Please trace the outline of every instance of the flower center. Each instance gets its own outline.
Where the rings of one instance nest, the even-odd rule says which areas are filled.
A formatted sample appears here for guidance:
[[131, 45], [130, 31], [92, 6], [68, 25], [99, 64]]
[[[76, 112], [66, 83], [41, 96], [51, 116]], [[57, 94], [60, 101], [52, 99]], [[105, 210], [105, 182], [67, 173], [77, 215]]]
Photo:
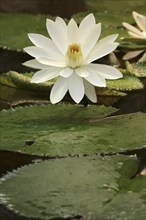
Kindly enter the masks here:
[[69, 67], [74, 68], [78, 67], [82, 65], [83, 58], [80, 45], [79, 44], [75, 44], [75, 43], [69, 46], [66, 54], [66, 58], [67, 64]]

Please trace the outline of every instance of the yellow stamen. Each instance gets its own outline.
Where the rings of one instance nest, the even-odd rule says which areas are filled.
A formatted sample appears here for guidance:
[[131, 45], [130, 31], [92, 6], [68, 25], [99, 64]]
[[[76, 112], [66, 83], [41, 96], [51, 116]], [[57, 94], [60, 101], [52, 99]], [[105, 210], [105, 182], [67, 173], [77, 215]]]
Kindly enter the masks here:
[[75, 44], [75, 43], [71, 45], [68, 47], [68, 49], [66, 55], [66, 60], [69, 67], [74, 68], [78, 67], [82, 65], [83, 58], [80, 45], [79, 44]]

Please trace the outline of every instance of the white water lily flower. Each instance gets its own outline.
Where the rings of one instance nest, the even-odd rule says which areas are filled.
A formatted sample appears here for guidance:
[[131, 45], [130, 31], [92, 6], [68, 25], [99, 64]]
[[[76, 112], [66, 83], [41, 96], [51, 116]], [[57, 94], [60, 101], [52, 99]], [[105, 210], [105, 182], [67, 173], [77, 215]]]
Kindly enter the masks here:
[[123, 77], [119, 70], [114, 67], [106, 65], [90, 63], [110, 53], [117, 48], [118, 44], [115, 40], [118, 36], [117, 34], [111, 35], [104, 38], [98, 41], [101, 31], [101, 24], [95, 24], [95, 18], [93, 14], [90, 14], [84, 18], [78, 27], [74, 19], [71, 19], [67, 26], [64, 20], [59, 17], [56, 18], [55, 22], [47, 18], [47, 28], [50, 38], [44, 36], [39, 34], [27, 34], [35, 46], [28, 47], [24, 48], [26, 52], [35, 58], [35, 59], [25, 62], [24, 65], [41, 70], [40, 70], [34, 74], [31, 80], [32, 83], [41, 83], [52, 79], [58, 77], [51, 91], [50, 100], [53, 104], [58, 102], [63, 99], [68, 90], [74, 102], [78, 103], [84, 98], [84, 94], [93, 102], [97, 102], [96, 92], [94, 86], [106, 87], [106, 83], [105, 79], [117, 79]]
[[124, 22], [122, 23], [124, 27], [128, 30], [129, 35], [134, 38], [137, 38], [146, 39], [146, 16], [145, 16], [134, 11], [132, 13], [134, 19], [136, 23], [138, 28], [137, 28], [126, 22]]
[[135, 58], [137, 58], [140, 54], [140, 57], [137, 62], [146, 62], [146, 54], [145, 50], [138, 50], [134, 51], [130, 51], [128, 52], [123, 56], [123, 60], [129, 60]]

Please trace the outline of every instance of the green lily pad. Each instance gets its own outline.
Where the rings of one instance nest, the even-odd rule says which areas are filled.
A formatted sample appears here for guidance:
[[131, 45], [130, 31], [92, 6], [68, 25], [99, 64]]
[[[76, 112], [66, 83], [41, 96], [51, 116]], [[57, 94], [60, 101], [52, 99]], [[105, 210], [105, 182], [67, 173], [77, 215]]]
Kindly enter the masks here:
[[[46, 161], [24, 167], [15, 171], [14, 172], [3, 177], [0, 182], [1, 184], [1, 194], [2, 202], [11, 209], [23, 216], [43, 219], [62, 218], [72, 217], [77, 220], [76, 216], [81, 216], [85, 219], [90, 219], [95, 220], [104, 218], [105, 219], [131, 220], [144, 219], [145, 211], [145, 183], [143, 178], [139, 177], [131, 180], [129, 175], [133, 174], [134, 168], [137, 168], [137, 164], [135, 159], [122, 156], [114, 156], [112, 157], [107, 157], [103, 158], [99, 157], [77, 158], [70, 158]], [[126, 175], [121, 171], [125, 170], [125, 164], [126, 166]]]
[[[101, 28], [102, 26], [101, 34], [100, 38], [102, 38], [109, 35], [116, 34], [118, 33], [120, 37], [127, 37], [128, 35], [127, 33], [122, 26], [122, 19], [120, 15], [119, 17], [119, 13], [113, 13], [105, 11], [99, 11], [101, 12], [93, 11], [87, 11], [89, 12], [84, 12], [77, 14], [73, 16], [77, 23], [80, 23], [83, 18], [88, 14], [92, 12], [93, 12], [94, 15], [97, 23], [101, 23], [102, 24]], [[118, 40], [119, 42], [119, 37]]]
[[105, 0], [101, 2], [100, 2], [97, 0], [86, 0], [87, 8], [92, 11], [96, 11], [108, 13], [108, 12], [113, 13], [121, 13], [122, 10], [122, 14], [118, 14], [123, 16], [118, 16], [120, 17], [124, 17], [124, 18], [121, 19], [124, 21], [127, 21], [125, 20], [122, 19], [126, 19], [125, 18], [124, 16], [129, 16], [129, 19], [130, 17], [132, 21], [133, 20], [131, 12], [135, 10], [136, 10], [140, 13], [145, 13], [145, 10], [143, 6], [144, 2], [143, 0], [135, 1], [129, 1], [117, 0], [119, 1], [110, 0], [110, 2], [109, 4], [109, 0]]
[[121, 91], [125, 91], [140, 90], [144, 88], [142, 87], [144, 87], [142, 83], [139, 79], [138, 77], [133, 76], [130, 74], [125, 74], [123, 78], [116, 80], [107, 80], [107, 88], [112, 89], [118, 90]]
[[132, 63], [126, 62], [126, 67], [129, 72], [134, 75], [138, 77], [146, 77], [146, 63]]
[[[1, 112], [1, 149], [17, 151], [41, 155], [55, 155], [64, 156], [70, 154], [92, 154], [100, 152], [105, 152], [118, 151], [126, 149], [133, 149], [142, 146], [144, 143], [144, 113], [137, 113], [115, 116], [117, 117], [106, 118], [104, 117], [116, 111], [116, 108], [101, 106], [90, 106], [86, 108], [78, 105], [62, 104], [56, 105], [38, 106], [19, 108]], [[27, 146], [26, 142], [30, 140], [34, 142], [31, 146]]]
[[[141, 48], [145, 48], [145, 40], [140, 40], [128, 38], [129, 36], [128, 31], [122, 26], [122, 22], [127, 22], [132, 24], [133, 26], [134, 20], [132, 15], [132, 11], [136, 11], [142, 14], [145, 14], [145, 10], [143, 6], [144, 4], [143, 0], [137, 1], [126, 1], [120, 0], [116, 1], [114, 0], [110, 0], [110, 5], [108, 0], [105, 0], [99, 3], [99, 1], [97, 0], [86, 0], [87, 8], [88, 11], [86, 12], [79, 13], [75, 15], [74, 16], [78, 23], [89, 13], [94, 13], [97, 22], [101, 22], [102, 26], [101, 38], [102, 37], [112, 34], [116, 33], [120, 34], [118, 40], [120, 44], [120, 49], [124, 47], [124, 48], [137, 49]], [[121, 12], [122, 10], [122, 14], [121, 16]]]
[[[38, 91], [41, 91], [50, 92], [50, 89], [55, 80], [44, 83], [38, 83], [40, 84], [32, 83], [30, 82], [30, 78], [32, 75], [31, 73], [27, 74], [23, 74], [23, 75], [13, 71], [11, 71], [9, 72], [1, 75], [0, 78], [0, 84], [6, 85], [12, 87], [27, 89]], [[118, 90], [120, 91], [135, 90], [143, 89], [143, 85], [139, 79], [137, 77], [129, 75], [124, 73], [123, 78], [116, 80], [107, 80], [107, 88], [101, 88], [103, 89], [98, 88], [96, 89], [97, 91], [97, 96], [98, 94], [98, 90], [100, 95], [102, 90], [103, 91], [103, 95], [114, 95], [118, 96], [122, 95], [122, 93], [118, 93], [117, 89]], [[138, 72], [140, 68], [138, 68], [134, 71], [136, 72], [138, 69]], [[141, 72], [145, 72], [143, 67]], [[112, 91], [115, 90], [117, 91]]]
[[53, 17], [52, 16], [38, 15], [23, 14], [13, 13], [0, 13], [1, 19], [2, 20], [1, 25], [1, 41], [0, 45], [1, 47], [5, 47], [14, 50], [23, 50], [23, 48], [31, 44], [27, 34], [30, 33], [38, 33], [43, 34], [47, 36], [46, 23], [46, 18], [50, 18], [53, 19]]
[[[35, 100], [37, 97], [40, 102], [42, 101], [49, 102], [49, 96], [52, 86], [53, 85], [55, 80], [50, 82], [42, 83], [38, 84], [32, 83], [30, 82], [30, 78], [32, 75], [32, 73], [27, 74], [23, 74], [23, 75], [13, 71], [1, 75], [0, 78], [0, 83], [2, 86], [1, 99], [6, 101], [7, 100], [13, 106], [14, 106], [18, 103], [24, 103], [24, 100], [29, 103], [31, 100], [35, 102]], [[105, 88], [100, 88], [96, 87], [96, 91], [97, 95], [99, 98], [98, 104], [104, 104], [108, 106], [118, 101], [121, 97], [126, 96], [126, 92], [134, 90], [139, 90], [143, 89], [143, 85], [141, 81], [136, 76], [128, 75], [127, 72], [125, 73], [126, 70], [120, 70], [122, 71], [124, 76], [122, 79], [116, 80], [107, 80], [107, 87]], [[64, 97], [66, 101], [72, 102], [72, 101], [69, 95], [68, 95]], [[32, 94], [33, 90], [36, 94], [34, 93]]]
[[33, 74], [33, 73], [20, 74], [14, 71], [8, 71], [10, 72], [0, 75], [0, 84], [5, 85], [10, 87], [26, 89], [27, 90], [41, 91], [46, 92], [50, 92], [50, 86], [53, 84], [50, 81], [45, 83], [38, 83], [40, 84], [35, 83], [31, 83], [31, 81], [30, 80]]
[[[127, 31], [122, 28], [122, 21], [133, 22], [132, 11], [136, 8], [138, 12], [143, 14], [145, 13], [143, 5], [143, 0], [135, 1], [124, 1], [120, 0], [120, 1], [111, 0], [109, 5], [109, 1], [102, 1], [99, 5], [99, 0], [87, 0], [86, 3], [87, 12], [77, 14], [73, 16], [78, 23], [88, 14], [92, 12], [94, 13], [97, 21], [102, 23], [102, 37], [110, 34], [119, 33], [121, 37], [127, 37], [128, 35]], [[1, 25], [1, 41], [0, 46], [9, 48], [13, 50], [17, 50], [17, 49], [21, 50], [25, 47], [31, 45], [27, 35], [29, 33], [39, 33], [48, 36], [45, 24], [46, 22], [46, 18], [54, 19], [54, 17], [49, 15], [33, 15], [29, 14], [9, 13], [1, 13], [0, 15], [2, 20]], [[121, 10], [122, 12], [122, 16], [120, 16]]]
[[[44, 103], [49, 102], [49, 97], [51, 89], [52, 86], [54, 82], [53, 81], [44, 83], [37, 84], [33, 83], [30, 82], [30, 78], [32, 75], [32, 73], [28, 73], [24, 74], [23, 75], [13, 71], [10, 71], [10, 72], [0, 75], [1, 92], [0, 96], [2, 100], [7, 102], [12, 106], [14, 106], [25, 103], [37, 103], [35, 104], [43, 102]], [[126, 96], [126, 93], [117, 90], [106, 88], [96, 88], [96, 92], [98, 97], [98, 104], [104, 104], [108, 106], [118, 101], [121, 97]], [[141, 83], [136, 81], [137, 85], [136, 83], [131, 84], [132, 86], [136, 84], [138, 89], [143, 86], [142, 85]], [[69, 95], [66, 95], [64, 99], [64, 100], [68, 101], [72, 103], [72, 101]], [[124, 88], [124, 84], [122, 84], [122, 88]]]
[[118, 47], [123, 48], [128, 50], [131, 49], [129, 50], [134, 50], [134, 51], [136, 50], [145, 49], [146, 41], [145, 39], [140, 39], [132, 38], [128, 37], [130, 38], [121, 38], [120, 41], [120, 46]]

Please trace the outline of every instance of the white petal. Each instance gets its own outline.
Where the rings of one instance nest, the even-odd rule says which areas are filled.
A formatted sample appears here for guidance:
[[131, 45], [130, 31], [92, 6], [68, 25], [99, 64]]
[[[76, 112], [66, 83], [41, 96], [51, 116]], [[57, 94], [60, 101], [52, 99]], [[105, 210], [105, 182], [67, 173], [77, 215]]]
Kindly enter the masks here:
[[67, 81], [68, 80], [62, 77], [59, 77], [55, 84], [54, 85], [51, 91], [50, 98], [51, 103], [54, 104], [62, 100], [66, 93], [68, 89]]
[[48, 66], [40, 63], [35, 59], [33, 59], [28, 61], [27, 61], [22, 64], [25, 66], [26, 66], [36, 69], [44, 69], [48, 68]]
[[123, 57], [123, 60], [128, 60], [138, 56], [140, 54], [145, 50], [139, 50], [137, 51], [130, 51], [126, 53]]
[[60, 72], [60, 76], [65, 77], [63, 78], [67, 78], [75, 71], [71, 68], [65, 68]]
[[135, 20], [138, 26], [142, 31], [146, 32], [146, 16], [140, 14], [134, 11], [132, 12], [134, 13], [132, 13]]
[[142, 35], [142, 32], [140, 30], [133, 26], [128, 23], [124, 22], [123, 23], [122, 22], [123, 26], [131, 32], [132, 32], [137, 35], [140, 36]]
[[116, 49], [119, 44], [120, 43], [114, 42], [110, 44], [105, 44], [107, 43], [103, 44], [97, 43], [97, 44], [90, 53], [87, 59], [88, 60], [83, 61], [86, 63], [91, 63], [91, 62], [104, 56], [107, 55]]
[[77, 103], [78, 103], [83, 99], [84, 95], [84, 86], [82, 78], [80, 77], [75, 73], [73, 74], [68, 78], [68, 82], [69, 92], [73, 100]]
[[96, 71], [98, 75], [106, 79], [115, 79], [122, 78], [123, 76], [121, 72], [116, 68], [108, 65], [100, 64], [92, 64], [88, 65], [91, 66], [89, 67]]
[[50, 67], [50, 68], [46, 70], [45, 68], [45, 70], [41, 70], [35, 73], [32, 78], [31, 81], [33, 83], [40, 83], [45, 82], [58, 76], [59, 75], [59, 71], [62, 69], [58, 68]]
[[144, 37], [141, 31], [141, 35], [136, 34], [130, 31], [128, 31], [128, 33], [131, 37], [135, 38], [139, 38], [143, 39]]
[[85, 40], [88, 34], [92, 28], [95, 24], [95, 18], [93, 14], [92, 13], [90, 14], [84, 18], [81, 22], [79, 26], [79, 30], [80, 42], [84, 43]]
[[95, 91], [95, 87], [87, 81], [84, 79], [84, 82], [85, 94], [89, 99], [90, 100], [95, 103], [96, 101], [97, 103], [97, 96]]
[[43, 49], [47, 50], [51, 57], [53, 57], [51, 56], [57, 57], [61, 59], [63, 59], [63, 56], [60, 51], [56, 46], [52, 40], [40, 34], [28, 34], [29, 37], [32, 42], [38, 47], [45, 48]]
[[103, 77], [100, 75], [98, 73], [96, 69], [97, 68], [92, 68], [91, 64], [90, 66], [89, 64], [86, 68], [89, 73], [89, 76], [85, 78], [86, 80], [95, 86], [104, 87], [106, 87], [106, 82], [104, 78], [105, 77]]
[[68, 43], [69, 45], [73, 43], [78, 43], [79, 41], [79, 32], [78, 27], [74, 19], [71, 19], [68, 24]]
[[58, 61], [54, 59], [52, 59], [48, 57], [41, 57], [37, 58], [38, 62], [41, 62], [39, 63], [50, 66], [59, 67], [66, 67], [66, 63], [63, 61]]
[[24, 51], [28, 53], [30, 55], [36, 58], [39, 57], [48, 57], [49, 56], [49, 52], [46, 50], [45, 49], [34, 46], [32, 46], [24, 48]]
[[55, 22], [59, 25], [60, 25], [61, 28], [63, 28], [63, 33], [65, 31], [67, 34], [67, 26], [64, 20], [60, 17], [56, 17], [56, 18]]
[[98, 41], [98, 45], [101, 44], [99, 45], [104, 44], [108, 44], [112, 43], [116, 40], [119, 35], [117, 34], [114, 34], [107, 36]]
[[[56, 66], [55, 64], [52, 63], [59, 63], [57, 64], [61, 63], [62, 64], [63, 62], [65, 67], [65, 57], [62, 55], [60, 54], [59, 56], [59, 53], [54, 54], [54, 52], [50, 52], [47, 50], [43, 48], [41, 48], [34, 46], [30, 46], [32, 47], [27, 47], [23, 49], [29, 54], [37, 59], [37, 58], [41, 58], [44, 57], [44, 59], [51, 60], [52, 62], [48, 64], [44, 63], [43, 64], [49, 65]], [[58, 66], [60, 66], [60, 65], [56, 65]], [[41, 63], [43, 62], [39, 62]]]
[[89, 74], [87, 70], [87, 69], [82, 66], [83, 67], [77, 68], [75, 70], [76, 74], [81, 77], [85, 77], [89, 76]]
[[82, 43], [81, 41], [81, 46], [84, 58], [85, 57], [86, 57], [93, 48], [95, 45], [100, 35], [101, 31], [101, 25], [100, 23], [95, 25], [94, 25], [87, 36], [86, 39], [82, 45]]
[[146, 62], [146, 52], [145, 52], [142, 57], [137, 61], [139, 62]]
[[62, 18], [58, 17], [56, 17], [55, 23], [56, 23], [58, 28], [58, 25], [61, 30], [61, 33], [66, 43], [67, 46], [68, 42], [68, 38], [67, 31], [67, 26], [65, 22]]
[[66, 54], [67, 48], [68, 45], [65, 37], [63, 36], [65, 36], [62, 29], [60, 28], [63, 27], [57, 24], [59, 23], [56, 23], [49, 19], [47, 19], [47, 24], [46, 22], [48, 32], [53, 41], [57, 47], [62, 53], [64, 55]]

